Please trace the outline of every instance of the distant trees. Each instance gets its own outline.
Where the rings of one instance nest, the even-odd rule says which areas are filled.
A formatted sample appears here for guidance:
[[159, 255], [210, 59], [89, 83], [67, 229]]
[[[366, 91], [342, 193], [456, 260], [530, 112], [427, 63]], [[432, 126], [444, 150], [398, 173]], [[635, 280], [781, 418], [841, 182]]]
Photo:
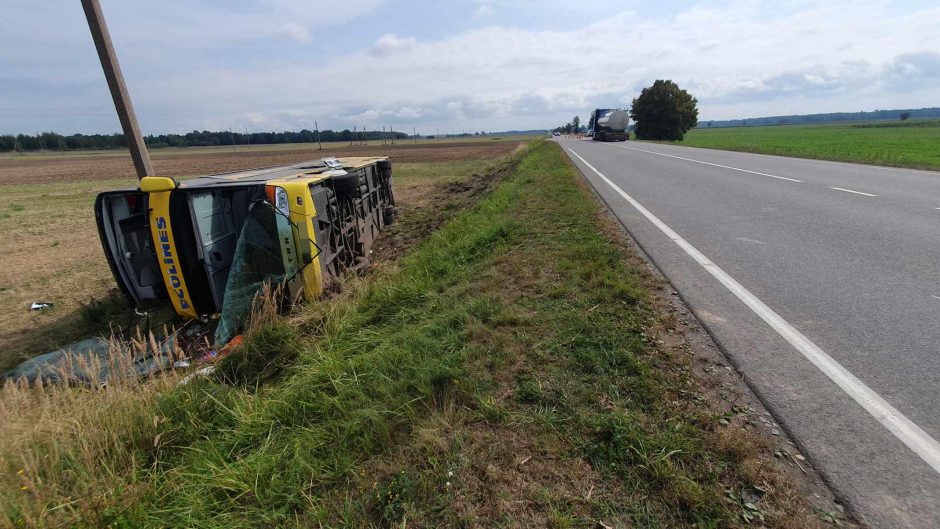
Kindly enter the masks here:
[[900, 114], [909, 113], [908, 119], [935, 119], [940, 118], [940, 107], [931, 107], [916, 109], [895, 109], [845, 113], [829, 113], [798, 115], [773, 116], [750, 118], [745, 121], [740, 119], [726, 120], [716, 120], [712, 122], [712, 128], [747, 126], [760, 126], [777, 124], [781, 122], [788, 124], [803, 124], [863, 121], [900, 120]]
[[906, 111], [904, 112], [899, 113], [899, 118], [901, 121], [905, 121], [911, 117], [911, 113]]
[[580, 124], [580, 116], [574, 116], [574, 118], [568, 123], [562, 126], [557, 127], [551, 131], [553, 132], [557, 132], [565, 134], [579, 133], [583, 128]]
[[[274, 144], [289, 143], [315, 143], [317, 139], [316, 132], [304, 129], [298, 132], [257, 132], [248, 134], [229, 131], [194, 131], [184, 134], [171, 134], [149, 135], [144, 138], [149, 148], [177, 147]], [[25, 151], [45, 149], [52, 150], [98, 150], [126, 148], [127, 144], [122, 134], [95, 134], [91, 135], [77, 134], [64, 136], [50, 131], [36, 135], [0, 135], [0, 151], [20, 150]], [[347, 129], [342, 131], [320, 130], [320, 137], [323, 142], [338, 142], [358, 140], [377, 140], [385, 138], [403, 139], [409, 136], [404, 132], [361, 131], [353, 132]]]
[[636, 124], [635, 129], [636, 139], [666, 140], [675, 141], [682, 140], [686, 132], [697, 125], [698, 111], [697, 106], [697, 100], [686, 91], [679, 88], [677, 84], [669, 80], [656, 80], [652, 86], [643, 89], [640, 95], [632, 101], [631, 117]]

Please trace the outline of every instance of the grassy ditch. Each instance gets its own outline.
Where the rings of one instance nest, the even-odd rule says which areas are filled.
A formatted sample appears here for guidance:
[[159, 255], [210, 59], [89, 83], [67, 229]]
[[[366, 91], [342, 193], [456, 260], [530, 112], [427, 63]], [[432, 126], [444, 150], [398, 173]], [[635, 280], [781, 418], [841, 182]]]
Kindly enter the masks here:
[[936, 147], [940, 142], [940, 120], [915, 120], [913, 121], [826, 124], [818, 125], [792, 125], [722, 128], [699, 127], [689, 132], [680, 144], [688, 146], [740, 151], [774, 155], [923, 169], [940, 170], [940, 151]]
[[[698, 393], [686, 354], [662, 345], [659, 334], [668, 332], [649, 290], [654, 281], [628, 250], [555, 143], [535, 142], [505, 180], [396, 261], [328, 302], [313, 304], [287, 318], [269, 315], [256, 321], [246, 341], [212, 379], [198, 381], [150, 398], [144, 412], [129, 413], [127, 426], [90, 419], [81, 427], [108, 435], [123, 448], [99, 452], [105, 472], [70, 453], [75, 440], [40, 440], [57, 445], [56, 455], [24, 469], [22, 462], [36, 460], [28, 442], [3, 434], [0, 500], [7, 523], [22, 525], [73, 525], [129, 527], [602, 527], [737, 527], [754, 523], [768, 527], [813, 527], [821, 524], [761, 454], [761, 447], [736, 419], [721, 421]], [[135, 463], [122, 472], [113, 470], [130, 453]], [[49, 482], [52, 476], [73, 476], [69, 483]], [[72, 482], [81, 477], [93, 487], [76, 487]]]

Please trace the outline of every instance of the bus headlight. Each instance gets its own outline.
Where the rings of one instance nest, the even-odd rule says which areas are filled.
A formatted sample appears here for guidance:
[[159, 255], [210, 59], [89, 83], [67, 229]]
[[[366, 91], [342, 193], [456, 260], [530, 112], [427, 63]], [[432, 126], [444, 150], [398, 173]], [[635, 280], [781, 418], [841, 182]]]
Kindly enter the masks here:
[[286, 216], [289, 216], [289, 198], [286, 189], [275, 186], [267, 186], [266, 193], [269, 200], [275, 207], [278, 211]]
[[288, 195], [287, 191], [283, 188], [278, 187], [276, 190], [276, 201], [275, 205], [278, 210], [286, 216], [289, 216], [289, 202]]

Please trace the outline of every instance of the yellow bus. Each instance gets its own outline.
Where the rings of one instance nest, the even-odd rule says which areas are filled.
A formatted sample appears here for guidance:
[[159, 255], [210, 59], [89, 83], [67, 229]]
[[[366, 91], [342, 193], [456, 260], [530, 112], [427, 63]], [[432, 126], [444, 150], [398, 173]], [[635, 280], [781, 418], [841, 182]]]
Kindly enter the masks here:
[[209, 175], [181, 182], [165, 177], [144, 177], [138, 189], [102, 192], [96, 199], [95, 212], [100, 236], [111, 270], [119, 287], [134, 306], [153, 300], [168, 300], [179, 315], [193, 319], [204, 319], [231, 311], [244, 314], [262, 283], [281, 282], [292, 296], [315, 299], [331, 281], [348, 271], [367, 267], [374, 239], [395, 217], [391, 162], [385, 157], [323, 158], [286, 166]]

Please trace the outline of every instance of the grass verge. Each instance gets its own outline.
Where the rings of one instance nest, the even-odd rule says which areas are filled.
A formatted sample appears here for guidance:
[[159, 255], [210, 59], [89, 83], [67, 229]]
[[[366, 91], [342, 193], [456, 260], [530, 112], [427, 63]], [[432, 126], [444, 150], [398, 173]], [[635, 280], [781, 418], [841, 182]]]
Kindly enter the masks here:
[[793, 125], [723, 128], [698, 127], [689, 132], [680, 144], [687, 146], [731, 150], [785, 156], [923, 169], [940, 170], [940, 151], [936, 147], [940, 142], [940, 121], [915, 120], [899, 122], [847, 123], [816, 125]]
[[[313, 304], [288, 318], [269, 317], [251, 331], [243, 347], [215, 379], [197, 381], [148, 400], [148, 406], [123, 426], [92, 419], [82, 427], [107, 432], [126, 451], [106, 450], [97, 455], [111, 467], [131, 450], [137, 463], [100, 480], [100, 469], [70, 455], [76, 439], [65, 437], [55, 455], [18, 474], [17, 465], [34, 457], [27, 441], [4, 433], [1, 500], [7, 523], [25, 525], [109, 525], [117, 527], [252, 527], [257, 526], [446, 527], [736, 527], [754, 523], [769, 527], [813, 527], [821, 524], [760, 453], [760, 446], [734, 418], [721, 421], [698, 393], [686, 354], [663, 345], [658, 335], [668, 332], [648, 291], [653, 280], [639, 260], [626, 261], [626, 247], [555, 143], [535, 142], [506, 180], [471, 208], [456, 215], [411, 252], [329, 302]], [[80, 494], [103, 499], [97, 510], [78, 509], [67, 484], [47, 479], [67, 474], [97, 485]], [[264, 381], [250, 375], [266, 369], [263, 358], [272, 358], [277, 378]], [[46, 485], [42, 490], [11, 487], [23, 475]]]

